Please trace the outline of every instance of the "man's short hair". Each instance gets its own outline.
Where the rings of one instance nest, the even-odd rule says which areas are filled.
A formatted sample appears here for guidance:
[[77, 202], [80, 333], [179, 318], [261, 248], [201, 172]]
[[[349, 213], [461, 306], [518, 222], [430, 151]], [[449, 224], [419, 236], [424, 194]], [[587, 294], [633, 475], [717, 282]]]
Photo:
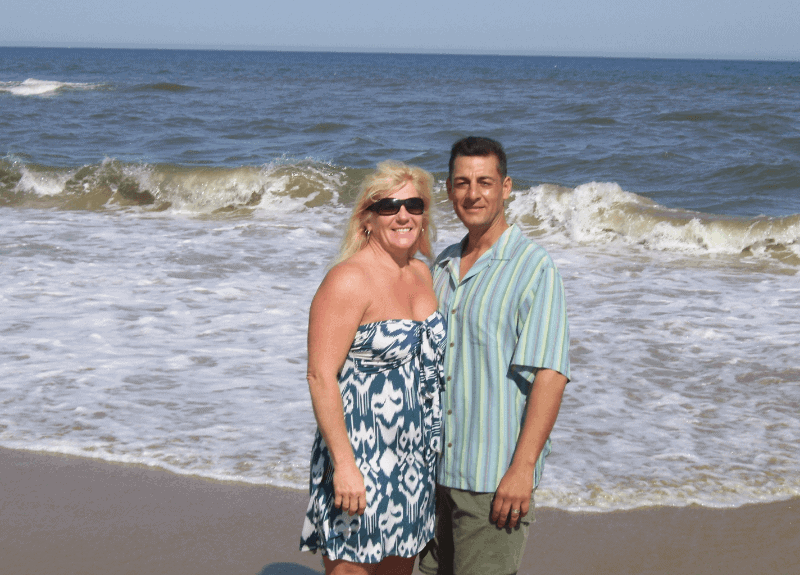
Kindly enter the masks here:
[[507, 160], [505, 152], [501, 144], [493, 139], [483, 137], [469, 136], [456, 142], [452, 147], [449, 162], [449, 170], [448, 179], [452, 180], [452, 176], [455, 159], [460, 156], [495, 156], [497, 159], [499, 173], [504, 179], [507, 175]]

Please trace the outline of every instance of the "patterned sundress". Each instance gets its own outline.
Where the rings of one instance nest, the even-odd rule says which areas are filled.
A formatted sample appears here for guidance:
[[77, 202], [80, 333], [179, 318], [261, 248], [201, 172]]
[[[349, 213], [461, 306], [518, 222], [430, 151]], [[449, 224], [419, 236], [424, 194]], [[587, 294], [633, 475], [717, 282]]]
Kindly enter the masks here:
[[365, 480], [367, 506], [363, 515], [350, 515], [334, 507], [333, 470], [329, 452], [318, 429], [312, 448], [310, 479], [310, 499], [302, 531], [300, 550], [320, 551], [329, 558], [362, 563], [376, 563], [388, 556], [413, 557], [435, 536], [435, 483], [437, 459], [441, 449], [441, 396], [443, 376], [443, 356], [446, 337], [444, 317], [437, 311], [423, 321], [405, 320], [389, 320], [360, 325], [339, 377], [346, 425], [357, 464]]

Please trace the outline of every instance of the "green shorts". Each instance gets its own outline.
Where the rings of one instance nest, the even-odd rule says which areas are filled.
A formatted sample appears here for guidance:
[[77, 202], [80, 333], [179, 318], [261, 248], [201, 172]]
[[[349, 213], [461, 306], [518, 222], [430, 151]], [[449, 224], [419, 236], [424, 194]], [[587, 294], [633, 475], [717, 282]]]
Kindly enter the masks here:
[[530, 523], [534, 521], [534, 498], [532, 493], [529, 511], [516, 529], [500, 529], [489, 521], [494, 493], [476, 493], [437, 485], [436, 494], [437, 498], [436, 509], [437, 521], [435, 537], [420, 554], [419, 570], [426, 575], [513, 575], [519, 570], [529, 531]]

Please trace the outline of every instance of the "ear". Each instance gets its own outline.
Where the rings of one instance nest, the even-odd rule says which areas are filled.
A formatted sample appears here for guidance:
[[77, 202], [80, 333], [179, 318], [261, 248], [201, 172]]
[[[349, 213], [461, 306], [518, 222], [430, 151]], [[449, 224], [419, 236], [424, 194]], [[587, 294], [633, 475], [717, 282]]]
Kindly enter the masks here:
[[512, 179], [509, 177], [507, 175], [502, 184], [503, 188], [503, 199], [508, 200], [510, 196], [512, 189]]

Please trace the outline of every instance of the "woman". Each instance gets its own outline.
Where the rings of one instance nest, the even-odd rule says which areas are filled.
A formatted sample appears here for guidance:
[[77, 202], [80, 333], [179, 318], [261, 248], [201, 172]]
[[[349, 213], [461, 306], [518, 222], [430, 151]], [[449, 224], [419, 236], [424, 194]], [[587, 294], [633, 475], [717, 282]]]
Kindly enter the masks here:
[[395, 162], [383, 162], [366, 181], [353, 211], [338, 262], [323, 280], [311, 304], [308, 339], [308, 382], [318, 429], [312, 451], [310, 499], [302, 534], [301, 550], [321, 550], [326, 573], [411, 574], [416, 555], [434, 535], [434, 486], [436, 461], [441, 442], [441, 415], [440, 398], [445, 330], [444, 319], [438, 311], [429, 270], [423, 262], [413, 257], [418, 250], [431, 258], [429, 209], [431, 204], [432, 177], [422, 169]]

